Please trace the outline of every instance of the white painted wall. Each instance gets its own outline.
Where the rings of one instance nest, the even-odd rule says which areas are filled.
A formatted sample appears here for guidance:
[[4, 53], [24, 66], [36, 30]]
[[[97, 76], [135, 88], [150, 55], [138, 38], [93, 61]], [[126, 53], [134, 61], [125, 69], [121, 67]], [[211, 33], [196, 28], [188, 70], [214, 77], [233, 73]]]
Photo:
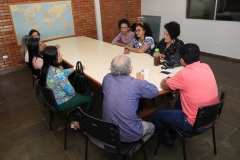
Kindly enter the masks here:
[[[179, 23], [181, 27], [181, 33], [179, 37], [185, 43], [196, 43], [200, 48], [200, 50], [206, 52], [214, 54], [219, 55], [240, 59], [240, 22], [222, 21], [205, 20], [187, 19], [185, 18], [186, 8], [186, 0], [141, 0], [141, 11], [143, 15], [148, 15], [161, 16], [160, 39], [162, 39], [164, 29], [163, 25], [171, 21], [175, 21]], [[217, 46], [217, 43], [221, 43], [221, 46]]]

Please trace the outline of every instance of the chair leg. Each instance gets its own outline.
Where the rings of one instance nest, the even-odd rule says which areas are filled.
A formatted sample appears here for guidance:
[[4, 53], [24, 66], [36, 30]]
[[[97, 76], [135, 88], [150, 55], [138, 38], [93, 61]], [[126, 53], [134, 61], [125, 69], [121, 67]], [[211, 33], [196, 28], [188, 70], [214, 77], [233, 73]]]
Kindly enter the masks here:
[[159, 137], [156, 148], [154, 154], [154, 156], [156, 156], [160, 143], [161, 143], [160, 136]]
[[145, 145], [143, 143], [141, 147], [142, 147], [143, 154], [144, 156], [144, 160], [148, 160], [147, 159], [145, 148]]
[[36, 86], [36, 97], [38, 97], [39, 93], [39, 89], [37, 85]]
[[180, 134], [179, 135], [181, 136], [182, 142], [183, 154], [184, 160], [186, 160], [186, 154], [185, 145], [185, 141], [184, 137]]
[[214, 154], [217, 155], [216, 145], [215, 134], [214, 126], [212, 126], [212, 132], [213, 140], [214, 150]]
[[32, 75], [33, 79], [33, 87], [34, 85], [34, 78], [35, 80], [34, 75]]
[[53, 111], [50, 110], [50, 132], [52, 130], [52, 126], [53, 116]]
[[85, 153], [85, 160], [87, 160], [88, 154], [88, 137], [86, 135], [86, 140]]
[[65, 122], [65, 131], [64, 144], [64, 150], [66, 150], [66, 146], [67, 138], [67, 125], [68, 115], [66, 115]]

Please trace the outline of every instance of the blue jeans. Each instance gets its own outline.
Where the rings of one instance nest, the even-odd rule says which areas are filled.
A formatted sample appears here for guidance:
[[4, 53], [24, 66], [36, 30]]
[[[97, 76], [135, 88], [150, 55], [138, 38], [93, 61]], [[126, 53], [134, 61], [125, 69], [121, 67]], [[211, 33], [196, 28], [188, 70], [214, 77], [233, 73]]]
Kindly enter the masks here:
[[[187, 132], [191, 132], [193, 127], [189, 122], [188, 123], [187, 117], [182, 111], [181, 103], [180, 100], [177, 100], [174, 107], [174, 110], [156, 110], [153, 114], [152, 119], [153, 117], [153, 123], [155, 124], [155, 128], [158, 134], [164, 136], [161, 138], [170, 137], [169, 133], [167, 129], [164, 129], [165, 125], [165, 123], [167, 123], [175, 126], [178, 127]], [[203, 132], [207, 130], [207, 128], [205, 128], [200, 131], [201, 132]]]

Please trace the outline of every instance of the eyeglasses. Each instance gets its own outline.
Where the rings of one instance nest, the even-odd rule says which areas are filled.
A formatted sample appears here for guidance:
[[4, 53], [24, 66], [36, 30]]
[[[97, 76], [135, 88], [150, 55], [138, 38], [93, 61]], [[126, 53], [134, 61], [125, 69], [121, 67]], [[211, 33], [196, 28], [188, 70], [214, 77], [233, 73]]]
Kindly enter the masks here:
[[129, 27], [120, 27], [121, 31], [123, 29], [124, 30], [128, 28]]
[[33, 35], [32, 37], [35, 38], [39, 38], [41, 36], [37, 35]]
[[137, 29], [139, 30], [135, 30], [135, 33], [139, 32], [143, 29]]

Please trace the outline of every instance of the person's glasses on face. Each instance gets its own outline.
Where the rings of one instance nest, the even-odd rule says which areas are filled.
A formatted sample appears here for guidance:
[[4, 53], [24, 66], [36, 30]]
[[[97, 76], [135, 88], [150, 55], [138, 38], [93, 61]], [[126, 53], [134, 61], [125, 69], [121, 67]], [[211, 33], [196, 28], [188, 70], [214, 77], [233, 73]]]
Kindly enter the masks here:
[[33, 38], [39, 38], [39, 35], [33, 35]]
[[137, 33], [141, 32], [142, 29], [137, 29], [136, 28], [135, 33]]
[[122, 27], [119, 29], [124, 30], [125, 30], [129, 27]]

